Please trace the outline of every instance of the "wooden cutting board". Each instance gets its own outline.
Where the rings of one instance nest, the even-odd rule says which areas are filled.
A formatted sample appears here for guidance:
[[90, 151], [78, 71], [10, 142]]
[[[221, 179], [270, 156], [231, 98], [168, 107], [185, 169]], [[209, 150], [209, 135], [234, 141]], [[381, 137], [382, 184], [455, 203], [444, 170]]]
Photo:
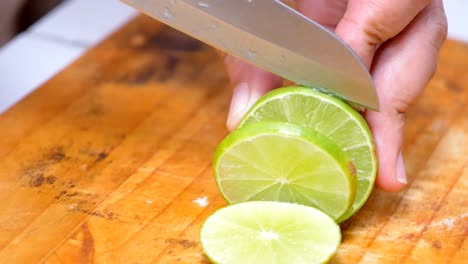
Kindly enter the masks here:
[[[227, 134], [225, 123], [230, 95], [230, 88], [221, 63], [211, 48], [145, 17], [138, 17], [64, 70], [0, 117], [0, 263], [94, 263], [206, 263], [198, 241], [199, 225], [215, 210], [226, 205], [217, 190], [213, 178], [211, 161], [215, 147]], [[386, 193], [376, 189], [362, 210], [343, 225], [343, 243], [332, 263], [461, 263], [468, 260], [468, 106], [468, 47], [450, 40], [443, 48], [437, 73], [420, 100], [407, 117], [404, 152], [410, 181], [407, 188], [399, 193]], [[206, 196], [210, 204], [204, 208], [192, 201]]]

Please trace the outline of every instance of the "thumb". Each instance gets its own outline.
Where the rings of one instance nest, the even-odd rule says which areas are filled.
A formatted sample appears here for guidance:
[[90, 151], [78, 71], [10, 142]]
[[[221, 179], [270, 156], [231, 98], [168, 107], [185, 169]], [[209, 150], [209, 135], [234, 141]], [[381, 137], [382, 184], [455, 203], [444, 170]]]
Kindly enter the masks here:
[[404, 121], [404, 114], [396, 111], [376, 112], [368, 111], [366, 114], [366, 119], [372, 129], [373, 137], [375, 141], [379, 164], [378, 176], [376, 180], [377, 186], [386, 191], [397, 191], [403, 188], [407, 183], [407, 178], [403, 155], [401, 148], [403, 139], [402, 140]]
[[237, 58], [227, 55], [224, 59], [229, 76], [234, 88], [226, 126], [231, 131], [235, 129], [242, 118], [255, 102], [265, 93], [277, 87], [281, 86], [282, 82], [281, 78], [264, 70], [260, 69]]
[[[373, 61], [372, 72], [380, 102], [380, 112], [366, 111], [366, 118], [374, 136], [379, 164], [376, 185], [386, 191], [397, 191], [404, 187], [407, 182], [405, 166], [401, 149], [403, 136], [404, 114], [423, 90], [433, 75], [436, 68], [438, 52], [444, 41], [447, 33], [447, 24], [442, 0], [434, 0], [418, 14], [405, 29], [380, 47]], [[374, 55], [371, 49], [362, 48], [358, 51], [364, 54], [365, 58], [370, 59]], [[372, 43], [356, 39], [354, 45], [360, 41], [361, 45]], [[372, 39], [372, 36], [367, 36], [367, 40]], [[361, 36], [368, 34], [362, 33]]]

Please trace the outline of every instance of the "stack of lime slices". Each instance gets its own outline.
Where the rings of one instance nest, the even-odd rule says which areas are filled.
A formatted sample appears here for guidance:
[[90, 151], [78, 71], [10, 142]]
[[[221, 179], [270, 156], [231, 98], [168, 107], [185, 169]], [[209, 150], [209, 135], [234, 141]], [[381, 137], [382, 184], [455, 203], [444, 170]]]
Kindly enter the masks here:
[[245, 116], [236, 130], [226, 137], [216, 150], [214, 161], [214, 171], [219, 190], [226, 200], [234, 205], [222, 209], [210, 217], [202, 227], [201, 240], [205, 252], [214, 262], [223, 263], [321, 263], [327, 261], [334, 253], [341, 239], [337, 224], [349, 218], [360, 209], [370, 195], [377, 171], [377, 164], [372, 137], [366, 122], [358, 112], [340, 99], [303, 87], [287, 87], [271, 91], [260, 99]]

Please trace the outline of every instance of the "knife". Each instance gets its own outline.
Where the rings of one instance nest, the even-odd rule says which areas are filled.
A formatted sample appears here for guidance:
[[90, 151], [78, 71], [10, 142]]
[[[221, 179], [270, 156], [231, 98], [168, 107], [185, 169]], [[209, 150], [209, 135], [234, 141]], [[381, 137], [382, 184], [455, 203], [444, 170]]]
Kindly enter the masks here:
[[378, 111], [379, 105], [372, 79], [366, 67], [355, 53], [338, 37], [316, 22], [304, 16], [278, 0], [120, 0], [123, 2], [148, 15], [178, 30], [225, 52], [296, 83], [330, 93], [352, 103]]

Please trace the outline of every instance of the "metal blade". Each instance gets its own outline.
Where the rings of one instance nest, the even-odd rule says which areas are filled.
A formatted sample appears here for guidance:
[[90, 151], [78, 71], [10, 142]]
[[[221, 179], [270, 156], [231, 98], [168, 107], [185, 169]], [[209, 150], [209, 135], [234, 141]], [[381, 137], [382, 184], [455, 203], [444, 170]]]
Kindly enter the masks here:
[[341, 40], [332, 33], [317, 23], [300, 14], [279, 1], [271, 0], [121, 0], [129, 5], [164, 23], [208, 44], [260, 67], [299, 84], [320, 89], [336, 95], [344, 99], [374, 110], [378, 110], [379, 106], [375, 89], [370, 75], [366, 68], [355, 53]]

